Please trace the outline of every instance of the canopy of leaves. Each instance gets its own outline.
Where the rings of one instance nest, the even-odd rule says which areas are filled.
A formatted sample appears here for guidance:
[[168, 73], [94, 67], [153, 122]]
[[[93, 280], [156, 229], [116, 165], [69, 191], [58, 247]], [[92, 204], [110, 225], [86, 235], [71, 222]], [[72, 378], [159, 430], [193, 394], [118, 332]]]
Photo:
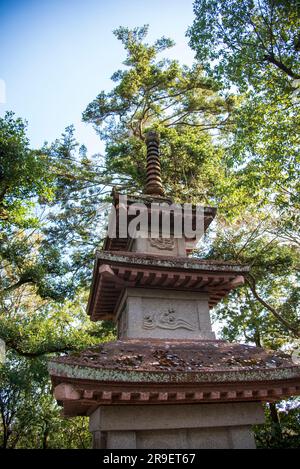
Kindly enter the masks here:
[[15, 119], [13, 113], [7, 112], [4, 118], [0, 118], [0, 222], [4, 225], [14, 223], [22, 228], [34, 224], [35, 221], [30, 212], [31, 200], [35, 197], [43, 197], [49, 200], [52, 194], [50, 183], [52, 176], [47, 170], [45, 158], [30, 149], [28, 140], [26, 136], [26, 124], [20, 119]]
[[276, 205], [285, 217], [287, 210], [293, 209], [293, 219], [299, 209], [299, 152], [300, 106], [299, 95], [300, 52], [299, 39], [300, 24], [299, 5], [297, 0], [264, 0], [218, 1], [196, 0], [194, 4], [195, 20], [188, 32], [191, 46], [195, 50], [197, 58], [203, 63], [208, 75], [214, 77], [222, 86], [233, 87], [240, 92], [239, 106], [235, 108], [235, 127], [232, 145], [228, 148], [233, 164], [243, 166], [244, 187], [254, 188], [259, 198]]
[[204, 64], [207, 71], [211, 72], [221, 80], [226, 82], [233, 83], [244, 89], [250, 85], [263, 89], [262, 83], [267, 83], [276, 87], [290, 87], [290, 79], [300, 79], [300, 38], [299, 34], [300, 26], [299, 4], [298, 0], [195, 0], [194, 4], [195, 20], [188, 32], [191, 47], [196, 50], [197, 58]]
[[[49, 354], [64, 353], [82, 349], [113, 337], [113, 326], [105, 323], [91, 323], [85, 311], [87, 299], [86, 280], [91, 275], [94, 249], [102, 239], [102, 229], [95, 228], [102, 218], [101, 210], [97, 211], [98, 205], [97, 196], [105, 186], [93, 160], [88, 159], [84, 148], [79, 148], [73, 137], [73, 127], [68, 128], [61, 138], [51, 145], [45, 144], [41, 150], [31, 150], [26, 135], [26, 124], [9, 112], [5, 117], [0, 119], [0, 160], [1, 166], [0, 193], [0, 337], [7, 349], [6, 362], [0, 365], [0, 424], [1, 446], [6, 448], [34, 447], [38, 448], [57, 447], [90, 447], [90, 438], [85, 420], [63, 421], [60, 416], [60, 411], [52, 396], [46, 364]], [[88, 197], [91, 205], [85, 204]]]

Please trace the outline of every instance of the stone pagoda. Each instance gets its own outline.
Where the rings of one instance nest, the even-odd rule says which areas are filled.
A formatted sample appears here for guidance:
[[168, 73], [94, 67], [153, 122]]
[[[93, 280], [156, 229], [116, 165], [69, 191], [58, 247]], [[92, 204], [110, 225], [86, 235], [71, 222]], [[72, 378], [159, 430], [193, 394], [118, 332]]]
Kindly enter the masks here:
[[[249, 270], [248, 266], [223, 261], [205, 260], [188, 256], [198, 240], [199, 235], [175, 237], [175, 211], [170, 219], [170, 236], [165, 236], [163, 221], [164, 213], [174, 202], [165, 196], [161, 180], [158, 136], [153, 132], [149, 132], [146, 139], [147, 149], [147, 181], [144, 195], [124, 198], [118, 193], [113, 193], [114, 235], [109, 232], [101, 251], [97, 251], [88, 306], [88, 313], [92, 321], [111, 320], [116, 324], [118, 337], [116, 341], [101, 344], [82, 352], [53, 359], [49, 366], [55, 397], [63, 409], [64, 416], [89, 416], [94, 448], [143, 449], [256, 448], [251, 427], [264, 422], [263, 402], [272, 402], [300, 393], [300, 367], [295, 365], [289, 356], [246, 345], [217, 340], [211, 326], [210, 310], [233, 289], [243, 284], [245, 275]], [[133, 204], [140, 204], [145, 208], [147, 216], [156, 211], [158, 223], [154, 232], [150, 231], [150, 221], [142, 230], [139, 238], [127, 228], [134, 217]], [[216, 208], [202, 207], [203, 233], [215, 217]], [[179, 226], [189, 216], [191, 224], [195, 226], [196, 206], [186, 215], [179, 215]], [[126, 232], [121, 235], [120, 219], [125, 216]]]

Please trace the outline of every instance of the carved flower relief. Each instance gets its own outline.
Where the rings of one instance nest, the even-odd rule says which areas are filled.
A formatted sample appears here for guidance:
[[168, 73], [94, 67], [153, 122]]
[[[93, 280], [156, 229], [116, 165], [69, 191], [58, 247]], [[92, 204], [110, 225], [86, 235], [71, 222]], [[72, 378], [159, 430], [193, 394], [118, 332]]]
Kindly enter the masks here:
[[183, 328], [192, 331], [196, 330], [192, 324], [185, 320], [177, 316], [177, 315], [173, 309], [169, 309], [167, 312], [163, 312], [147, 313], [144, 315], [143, 322], [143, 329], [150, 329], [159, 328], [173, 330]]
[[175, 242], [174, 238], [165, 238], [159, 237], [161, 238], [150, 238], [150, 245], [160, 250], [173, 250], [175, 246]]

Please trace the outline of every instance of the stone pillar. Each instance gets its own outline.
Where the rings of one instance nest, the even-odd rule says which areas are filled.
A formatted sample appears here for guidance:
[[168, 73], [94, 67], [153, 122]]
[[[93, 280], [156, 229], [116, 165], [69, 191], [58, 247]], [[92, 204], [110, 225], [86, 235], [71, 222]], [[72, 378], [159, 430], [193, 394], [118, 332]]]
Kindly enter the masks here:
[[90, 430], [93, 434], [93, 447], [104, 449], [255, 449], [254, 437], [251, 429], [252, 425], [264, 423], [264, 412], [261, 404], [254, 402], [242, 403], [199, 404], [191, 405], [150, 405], [144, 406], [130, 405], [103, 406], [98, 408], [90, 417]]
[[122, 339], [126, 338], [149, 339], [206, 340], [215, 340], [215, 335], [212, 329], [209, 311], [208, 298], [207, 294], [196, 292], [178, 292], [156, 289], [155, 290], [139, 288], [127, 288], [124, 293], [116, 313], [116, 319], [118, 326], [118, 338]]

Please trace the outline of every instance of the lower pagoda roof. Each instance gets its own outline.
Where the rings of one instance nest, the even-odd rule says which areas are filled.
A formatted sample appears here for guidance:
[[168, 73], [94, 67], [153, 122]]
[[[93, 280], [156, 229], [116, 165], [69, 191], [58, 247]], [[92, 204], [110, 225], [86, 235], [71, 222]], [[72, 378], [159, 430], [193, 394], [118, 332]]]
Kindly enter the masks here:
[[300, 394], [300, 367], [294, 364], [289, 355], [247, 345], [230, 343], [223, 341], [204, 341], [152, 339], [148, 341], [137, 339], [127, 339], [102, 344], [84, 351], [53, 359], [49, 364], [49, 368], [56, 398], [63, 407], [65, 416], [88, 415], [100, 405], [177, 404], [181, 403], [261, 401], [271, 402], [291, 396]]
[[128, 287], [157, 288], [162, 289], [201, 292], [208, 294], [209, 298], [209, 306], [213, 307], [233, 289], [245, 283], [243, 275], [249, 271], [249, 266], [242, 265], [230, 262], [210, 260], [204, 260], [188, 257], [163, 257], [159, 255], [153, 255], [130, 252], [97, 251], [94, 267], [93, 278], [88, 305], [88, 313], [93, 321], [114, 319], [117, 307], [123, 290]]

